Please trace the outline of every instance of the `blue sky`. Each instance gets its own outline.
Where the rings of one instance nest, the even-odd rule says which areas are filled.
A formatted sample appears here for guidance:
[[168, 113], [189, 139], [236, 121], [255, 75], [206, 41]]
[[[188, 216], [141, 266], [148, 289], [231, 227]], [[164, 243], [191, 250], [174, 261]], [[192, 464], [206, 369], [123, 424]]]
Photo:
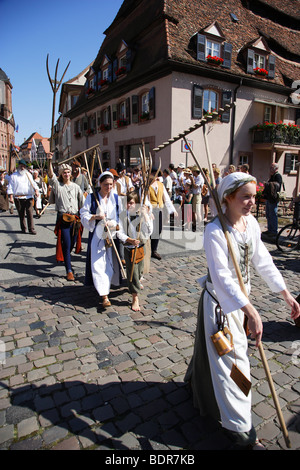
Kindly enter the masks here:
[[[71, 62], [64, 78], [63, 82], [72, 78], [87, 67], [95, 58], [104, 39], [103, 33], [114, 19], [124, 0], [92, 0], [86, 1], [76, 0], [0, 0], [0, 16], [1, 20], [0, 37], [0, 67], [8, 76], [13, 87], [12, 100], [14, 119], [20, 130], [14, 136], [18, 146], [34, 132], [38, 132], [44, 137], [50, 137], [51, 129], [52, 107], [53, 94], [46, 71], [46, 58], [49, 53], [49, 69], [51, 77], [54, 78], [56, 63], [60, 58], [57, 77], [60, 80], [69, 60]], [[59, 116], [57, 111], [61, 87], [56, 95], [56, 109], [55, 120]]]

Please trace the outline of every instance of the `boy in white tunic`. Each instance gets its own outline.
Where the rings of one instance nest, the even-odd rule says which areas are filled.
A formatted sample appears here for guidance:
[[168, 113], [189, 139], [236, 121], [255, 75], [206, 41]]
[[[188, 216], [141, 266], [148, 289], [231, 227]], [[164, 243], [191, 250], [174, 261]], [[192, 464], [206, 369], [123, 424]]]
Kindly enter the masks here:
[[[208, 275], [201, 280], [204, 289], [199, 303], [198, 319], [193, 356], [184, 380], [190, 381], [193, 392], [194, 403], [202, 415], [209, 414], [220, 421], [227, 435], [239, 446], [245, 447], [257, 444], [256, 433], [251, 421], [251, 392], [246, 396], [230, 376], [233, 364], [250, 380], [250, 368], [247, 353], [248, 342], [244, 327], [244, 317], [247, 317], [249, 329], [258, 346], [261, 340], [263, 328], [260, 316], [255, 308], [241, 291], [219, 219], [217, 217], [206, 226], [204, 240], [208, 269]], [[241, 173], [233, 173], [223, 179], [218, 189], [218, 195], [224, 211], [235, 254], [240, 267], [247, 292], [250, 293], [249, 265], [250, 261], [272, 291], [281, 294], [292, 310], [291, 318], [297, 318], [300, 314], [300, 306], [290, 294], [280, 273], [275, 266], [269, 253], [261, 241], [259, 225], [250, 212], [255, 201], [256, 181], [254, 177]], [[217, 317], [221, 312], [233, 338], [233, 351], [219, 357], [211, 338], [218, 330]]]

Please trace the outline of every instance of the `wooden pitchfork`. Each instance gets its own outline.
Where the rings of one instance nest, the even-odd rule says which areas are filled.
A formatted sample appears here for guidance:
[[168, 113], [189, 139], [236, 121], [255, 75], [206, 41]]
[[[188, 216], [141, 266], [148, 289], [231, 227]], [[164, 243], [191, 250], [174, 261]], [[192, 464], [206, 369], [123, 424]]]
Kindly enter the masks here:
[[[207, 139], [205, 132], [205, 124], [203, 127], [203, 132], [205, 145], [212, 187], [205, 176], [205, 181], [208, 186], [209, 190], [212, 195], [218, 212], [218, 216], [227, 242], [229, 253], [233, 262], [238, 279], [239, 284], [242, 291], [248, 299], [248, 296], [237, 260], [234, 251], [231, 239], [222, 209], [216, 188], [212, 167], [209, 150]], [[261, 358], [269, 385], [272, 396], [285, 441], [287, 447], [291, 449], [291, 444], [280, 406], [278, 398], [276, 394], [275, 388], [268, 364], [261, 342], [258, 347]], [[189, 144], [184, 136], [185, 143], [189, 149], [194, 160], [201, 172], [202, 176], [204, 176], [202, 169]]]
[[70, 60], [60, 80], [58, 82], [57, 78], [57, 74], [59, 62], [58, 58], [55, 70], [55, 75], [54, 79], [52, 79], [49, 72], [49, 68], [48, 64], [49, 54], [47, 54], [46, 65], [47, 72], [49, 81], [53, 92], [53, 96], [52, 115], [51, 134], [50, 141], [50, 152], [53, 152], [53, 141], [54, 129], [55, 109], [56, 95], [68, 68], [70, 64]]

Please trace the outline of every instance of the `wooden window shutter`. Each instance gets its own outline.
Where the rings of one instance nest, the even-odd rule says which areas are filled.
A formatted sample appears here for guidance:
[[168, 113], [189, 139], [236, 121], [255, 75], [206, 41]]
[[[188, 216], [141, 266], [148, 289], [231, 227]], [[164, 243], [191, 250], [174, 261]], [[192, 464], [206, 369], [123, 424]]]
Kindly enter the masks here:
[[203, 92], [203, 88], [198, 85], [194, 85], [193, 88], [192, 107], [192, 118], [199, 119], [203, 118], [202, 117], [202, 108]]
[[224, 58], [223, 67], [227, 68], [231, 68], [232, 49], [232, 45], [230, 43], [226, 43], [225, 41], [224, 46], [224, 55], [223, 60]]
[[139, 121], [139, 96], [137, 95], [133, 95], [132, 98], [132, 123], [138, 123]]
[[[231, 100], [232, 92], [230, 91], [225, 91], [223, 92], [222, 93], [222, 106], [223, 108], [226, 104], [230, 104]], [[221, 122], [229, 123], [230, 121], [230, 110], [221, 114]]]
[[126, 119], [128, 124], [130, 124], [131, 120], [130, 119], [130, 100], [129, 96], [126, 100]]
[[118, 113], [118, 109], [117, 104], [113, 104], [112, 107], [112, 120], [113, 128], [117, 128]]
[[205, 53], [205, 43], [206, 39], [204, 35], [198, 33], [197, 36], [197, 60], [201, 61], [205, 61], [206, 60]]
[[117, 77], [116, 74], [117, 69], [118, 71], [118, 59], [116, 59], [118, 58], [114, 59], [113, 64], [112, 71], [113, 69], [113, 81], [115, 81]]
[[149, 117], [150, 119], [154, 119], [155, 117], [155, 87], [154, 87], [150, 89], [149, 94]]
[[111, 62], [108, 65], [108, 82], [112, 82], [113, 76], [113, 66]]
[[247, 54], [247, 73], [254, 73], [253, 67], [254, 63], [254, 51], [250, 49], [248, 49]]
[[100, 69], [97, 74], [97, 88], [98, 90], [101, 89], [101, 85], [100, 84], [102, 77], [102, 72]]
[[107, 108], [108, 118], [108, 124], [110, 130], [111, 128], [111, 107], [110, 104]]
[[292, 169], [292, 159], [293, 155], [290, 153], [286, 153], [285, 156], [284, 169], [284, 173], [290, 173], [290, 172]]
[[128, 49], [126, 53], [126, 71], [129, 72], [131, 71], [132, 57], [132, 53], [131, 49]]
[[275, 57], [274, 55], [270, 55], [268, 61], [268, 78], [272, 78], [271, 79], [275, 78]]

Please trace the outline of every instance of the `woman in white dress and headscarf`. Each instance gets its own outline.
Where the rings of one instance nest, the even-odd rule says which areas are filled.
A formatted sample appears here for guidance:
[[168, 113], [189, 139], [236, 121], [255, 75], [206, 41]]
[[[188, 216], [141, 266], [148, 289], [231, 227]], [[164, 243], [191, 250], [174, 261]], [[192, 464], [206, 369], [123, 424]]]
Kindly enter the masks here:
[[[226, 239], [219, 218], [215, 217], [205, 228], [204, 243], [209, 274], [200, 280], [204, 288], [199, 302], [197, 327], [195, 338], [194, 354], [188, 368], [185, 379], [192, 386], [194, 404], [199, 410], [201, 415], [209, 415], [221, 422], [221, 426], [237, 448], [252, 448], [259, 446], [251, 417], [251, 391], [246, 395], [231, 377], [231, 371], [234, 365], [250, 380], [250, 367], [247, 352], [248, 344], [247, 335], [244, 328], [244, 320], [246, 315], [249, 329], [257, 347], [261, 340], [263, 328], [259, 313], [247, 297], [242, 293], [228, 249]], [[292, 309], [291, 317], [295, 319], [300, 315], [300, 306], [290, 294], [280, 273], [274, 264], [271, 256], [261, 240], [260, 228], [256, 220], [251, 214], [251, 209], [255, 202], [256, 181], [253, 176], [238, 172], [226, 176], [221, 182], [218, 188], [218, 194], [224, 213], [234, 250], [248, 295], [250, 294], [250, 262], [274, 293], [281, 293], [288, 306]], [[233, 350], [220, 357], [211, 338], [219, 329], [217, 322], [221, 315], [232, 336]]]
[[87, 253], [86, 272], [85, 284], [89, 285], [93, 283], [97, 291], [102, 298], [102, 306], [105, 308], [111, 305], [108, 297], [111, 285], [119, 286], [121, 282], [121, 278], [119, 262], [106, 227], [107, 222], [116, 247], [117, 248], [119, 242], [116, 236], [119, 220], [119, 213], [120, 211], [118, 195], [113, 191], [113, 184], [114, 178], [112, 173], [105, 171], [99, 177], [100, 190], [96, 193], [97, 201], [94, 194], [88, 194], [84, 204], [80, 212], [82, 225], [89, 231], [89, 237]]

